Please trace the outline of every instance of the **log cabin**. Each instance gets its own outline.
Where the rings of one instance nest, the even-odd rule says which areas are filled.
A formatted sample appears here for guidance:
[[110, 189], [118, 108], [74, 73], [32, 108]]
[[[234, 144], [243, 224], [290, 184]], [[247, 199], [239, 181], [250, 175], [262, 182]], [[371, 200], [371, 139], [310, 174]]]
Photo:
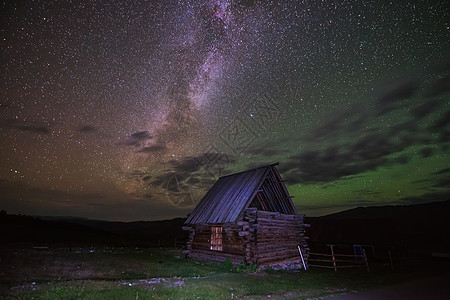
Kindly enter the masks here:
[[[208, 261], [221, 262], [228, 259], [234, 264], [255, 264], [261, 267], [274, 267], [288, 269], [304, 267], [303, 263], [307, 265], [309, 251], [305, 234], [304, 215], [298, 214], [286, 187], [276, 167], [277, 164], [273, 164], [221, 177], [216, 182], [201, 200], [186, 220], [183, 229], [189, 232], [185, 255], [190, 258]], [[300, 255], [298, 245], [302, 251], [303, 259]]]

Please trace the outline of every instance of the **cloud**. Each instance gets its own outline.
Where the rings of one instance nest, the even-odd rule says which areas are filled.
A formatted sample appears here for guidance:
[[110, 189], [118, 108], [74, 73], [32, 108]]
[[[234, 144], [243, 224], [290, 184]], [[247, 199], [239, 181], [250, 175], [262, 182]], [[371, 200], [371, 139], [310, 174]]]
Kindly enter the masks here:
[[145, 193], [138, 197], [134, 195], [128, 194], [111, 186], [108, 192], [98, 193], [59, 190], [42, 187], [34, 187], [21, 182], [11, 181], [6, 180], [0, 182], [0, 188], [2, 192], [0, 195], [0, 203], [2, 203], [2, 209], [6, 209], [9, 213], [18, 213], [34, 215], [77, 216], [98, 219], [128, 221], [156, 219], [167, 219], [172, 218], [184, 213], [187, 214], [189, 210], [181, 208], [175, 208], [166, 201], [159, 201], [162, 199], [156, 199], [157, 196], [149, 193]]
[[4, 120], [1, 124], [2, 127], [21, 131], [26, 132], [41, 134], [50, 134], [51, 131], [50, 126], [41, 123], [30, 121], [20, 121], [16, 119], [6, 119], [8, 120]]
[[415, 120], [419, 120], [432, 113], [436, 111], [440, 104], [440, 100], [428, 100], [421, 104], [411, 110], [411, 114], [414, 116]]
[[119, 144], [122, 145], [134, 147], [141, 147], [145, 141], [146, 141], [153, 138], [148, 131], [142, 131], [134, 133], [133, 133], [128, 136], [127, 137], [125, 142]]
[[286, 167], [281, 168], [281, 172], [287, 172], [287, 179], [293, 183], [309, 183], [330, 182], [346, 176], [358, 174], [370, 170], [374, 170], [385, 163], [386, 159], [382, 157], [363, 160], [353, 156], [348, 152], [342, 151], [339, 149], [328, 149], [324, 152], [314, 151], [306, 151], [296, 156], [288, 161], [286, 164], [293, 167]]
[[130, 136], [132, 139], [141, 140], [145, 140], [149, 138], [150, 138], [149, 132], [147, 131], [140, 131], [142, 132], [137, 132], [130, 135]]
[[442, 169], [434, 173], [435, 175], [439, 175], [443, 174], [450, 173], [450, 168], [446, 168]]
[[[397, 131], [404, 131], [405, 134], [411, 134], [418, 130], [418, 122], [422, 119], [439, 111], [440, 107], [443, 103], [442, 99], [432, 99], [426, 96], [431, 94], [421, 90], [421, 85], [430, 85], [429, 89], [434, 89], [433, 95], [441, 95], [449, 90], [449, 80], [448, 75], [436, 80], [435, 77], [439, 75], [440, 70], [433, 68], [429, 74], [417, 75], [410, 75], [388, 81], [378, 85], [374, 89], [373, 95], [376, 100], [373, 107], [367, 107], [359, 105], [354, 105], [339, 111], [333, 111], [324, 118], [324, 123], [312, 129], [307, 137], [307, 141], [314, 142], [340, 138], [346, 135], [359, 133], [363, 134], [373, 122], [379, 122], [384, 115], [395, 110], [408, 108], [411, 115], [414, 119], [403, 122], [391, 128], [391, 134], [397, 134]], [[430, 130], [439, 130], [446, 127], [450, 119], [450, 113], [449, 111], [430, 126]], [[449, 71], [446, 68], [440, 71]], [[372, 113], [375, 108], [375, 114]], [[427, 84], [431, 81], [431, 85]]]
[[[367, 189], [360, 189], [358, 190], [353, 190], [352, 193], [357, 195], [366, 196], [377, 196], [381, 194], [381, 192], [377, 191], [375, 191]], [[350, 202], [355, 201], [353, 200], [349, 201], [347, 202]], [[376, 202], [375, 200], [374, 202]]]
[[417, 187], [421, 190], [429, 192], [434, 192], [442, 190], [450, 190], [450, 168], [445, 168], [438, 171], [431, 173], [426, 179], [416, 180], [411, 182], [411, 184]]
[[139, 170], [135, 170], [125, 173], [125, 177], [128, 179], [130, 179], [134, 180], [139, 181], [143, 180], [144, 177], [148, 176], [147, 173]]
[[445, 129], [445, 127], [449, 124], [450, 120], [450, 110], [449, 110], [446, 112], [437, 120], [430, 126], [430, 129], [438, 131], [441, 130]]
[[390, 166], [407, 164], [411, 159], [412, 158], [408, 155], [406, 154], [402, 154], [396, 157], [392, 158], [391, 158], [386, 162], [385, 166]]
[[367, 160], [374, 159], [382, 157], [400, 150], [398, 146], [390, 141], [389, 142], [389, 137], [385, 134], [372, 133], [362, 137], [350, 146], [350, 151], [353, 155], [351, 156]]
[[277, 137], [264, 141], [264, 142], [252, 145], [244, 150], [242, 154], [257, 155], [269, 158], [275, 156], [277, 156], [281, 154], [285, 154], [286, 150], [286, 143], [292, 142], [292, 137], [288, 136], [284, 137]]
[[435, 181], [432, 186], [432, 187], [437, 188], [441, 188], [450, 189], [450, 176], [448, 177], [440, 178]]
[[155, 178], [147, 183], [151, 186], [157, 187], [161, 187], [165, 188], [168, 183], [175, 175], [175, 173], [173, 172], [166, 172], [154, 177]]
[[263, 162], [265, 161], [252, 161], [251, 163], [247, 163], [245, 166], [245, 170], [248, 170], [258, 168], [264, 166], [266, 166], [272, 164], [277, 163], [277, 161]]
[[278, 155], [283, 152], [279, 150], [267, 147], [268, 146], [264, 147], [259, 146], [257, 147], [253, 147], [245, 150], [244, 152], [248, 154], [266, 156], [264, 157], [269, 157]]
[[88, 125], [84, 125], [77, 128], [77, 130], [78, 132], [83, 133], [91, 133], [96, 131], [96, 128], [94, 126]]
[[378, 96], [379, 102], [384, 103], [393, 102], [405, 99], [410, 97], [415, 91], [419, 86], [419, 82], [417, 79], [410, 77], [405, 77], [387, 82], [384, 83], [375, 88], [375, 95]]
[[136, 152], [139, 153], [159, 153], [165, 150], [167, 148], [163, 146], [153, 145], [155, 146], [151, 146], [145, 147], [143, 148]]
[[219, 172], [226, 170], [226, 167], [237, 161], [234, 156], [223, 153], [217, 152], [209, 152], [207, 153], [203, 153], [197, 156], [187, 156], [176, 160], [172, 160], [168, 162], [168, 167], [171, 173], [175, 173], [178, 177], [185, 178], [190, 177], [193, 175], [197, 176], [210, 177], [215, 177], [220, 175]]
[[[303, 144], [303, 150], [294, 155], [290, 155], [288, 159], [280, 164], [279, 169], [285, 179], [292, 183], [313, 184], [331, 182], [339, 179], [348, 178], [369, 171], [373, 171], [380, 167], [388, 167], [408, 163], [412, 157], [402, 152], [411, 146], [416, 145], [422, 146], [419, 155], [423, 158], [432, 156], [438, 148], [427, 146], [433, 144], [438, 145], [445, 151], [450, 131], [446, 130], [450, 119], [450, 110], [438, 116], [443, 99], [429, 99], [422, 97], [411, 97], [417, 93], [420, 86], [419, 77], [406, 76], [381, 85], [376, 88], [374, 94], [376, 98], [375, 115], [371, 114], [372, 109], [359, 106], [353, 106], [340, 111], [334, 112], [326, 117], [324, 123], [311, 130], [305, 141], [311, 143], [313, 149], [308, 149], [308, 144]], [[384, 114], [402, 108], [407, 108], [406, 113], [399, 113], [396, 123], [385, 126]], [[427, 127], [427, 123], [419, 121], [431, 115], [436, 121]], [[429, 135], [430, 131], [439, 133], [439, 135]], [[323, 148], [316, 149], [318, 145], [328, 145]], [[379, 124], [379, 128], [372, 125]]]
[[201, 167], [204, 172], [208, 173], [211, 177], [223, 175], [227, 168], [237, 161], [236, 156], [222, 152], [206, 152], [193, 158], [200, 168]]
[[436, 97], [444, 94], [450, 91], [450, 74], [448, 74], [443, 77], [436, 80], [427, 88], [424, 94], [425, 96], [430, 97]]
[[426, 158], [432, 156], [434, 152], [434, 149], [430, 147], [425, 147], [421, 149], [420, 152], [422, 158]]
[[446, 190], [448, 191], [429, 192], [416, 196], [409, 196], [401, 198], [400, 201], [401, 201], [408, 204], [417, 204], [424, 203], [441, 201], [445, 201], [450, 199], [450, 190]]
[[176, 206], [187, 206], [191, 207], [198, 202], [207, 190], [214, 184], [221, 172], [226, 170], [228, 163], [236, 162], [233, 157], [222, 153], [215, 153], [210, 152], [204, 153], [197, 156], [187, 156], [176, 160], [172, 160], [166, 163], [167, 168], [166, 172], [159, 174], [144, 182], [149, 186], [163, 189], [165, 196]]
[[313, 129], [309, 135], [307, 140], [313, 141], [317, 139], [321, 139], [336, 138], [342, 134], [349, 133], [353, 133], [365, 128], [366, 124], [370, 121], [369, 113], [362, 107], [358, 105], [354, 105], [350, 107], [336, 112], [328, 114], [324, 119], [325, 123]]
[[377, 86], [374, 90], [374, 94], [377, 100], [378, 115], [383, 115], [393, 110], [395, 110], [404, 106], [403, 100], [405, 100], [413, 96], [416, 91], [419, 87], [420, 83], [416, 78], [408, 76], [389, 81], [390, 82], [385, 82]]
[[16, 128], [22, 131], [25, 131], [33, 133], [45, 134], [49, 134], [50, 132], [50, 131], [49, 127], [40, 125], [21, 125]]
[[199, 170], [201, 166], [199, 162], [199, 157], [188, 156], [182, 158], [178, 160], [172, 160], [168, 162], [172, 171], [177, 173], [178, 174], [187, 174], [195, 172]]
[[396, 157], [389, 157], [393, 154], [398, 153], [410, 146], [414, 144], [415, 140], [399, 135], [407, 129], [400, 126], [389, 131], [379, 132], [370, 132], [351, 143], [343, 145], [333, 145], [321, 150], [305, 150], [293, 156], [285, 162], [281, 163], [279, 168], [285, 178], [291, 183], [321, 183], [334, 181], [350, 175], [356, 175], [368, 171], [376, 170], [379, 167], [408, 163], [409, 157], [405, 155], [401, 155]]

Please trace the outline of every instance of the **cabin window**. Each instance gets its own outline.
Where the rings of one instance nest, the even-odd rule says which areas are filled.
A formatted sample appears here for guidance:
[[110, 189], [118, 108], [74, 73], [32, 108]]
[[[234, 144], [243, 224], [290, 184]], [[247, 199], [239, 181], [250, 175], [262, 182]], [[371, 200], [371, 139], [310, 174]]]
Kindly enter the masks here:
[[210, 250], [222, 251], [223, 250], [222, 243], [223, 238], [222, 233], [223, 227], [219, 226], [212, 226], [211, 229]]

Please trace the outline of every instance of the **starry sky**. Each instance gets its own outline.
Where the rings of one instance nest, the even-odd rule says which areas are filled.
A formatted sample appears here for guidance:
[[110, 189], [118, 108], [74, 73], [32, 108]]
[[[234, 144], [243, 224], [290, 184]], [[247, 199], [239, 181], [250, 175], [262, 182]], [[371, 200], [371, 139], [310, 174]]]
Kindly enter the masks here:
[[450, 199], [450, 11], [447, 1], [302, 1], [214, 0], [75, 1], [1, 1], [0, 160], [0, 208], [12, 213], [35, 215], [70, 216], [122, 221], [167, 219], [186, 216], [218, 177], [258, 166], [279, 162], [278, 168], [299, 212], [314, 217], [359, 206], [423, 203]]

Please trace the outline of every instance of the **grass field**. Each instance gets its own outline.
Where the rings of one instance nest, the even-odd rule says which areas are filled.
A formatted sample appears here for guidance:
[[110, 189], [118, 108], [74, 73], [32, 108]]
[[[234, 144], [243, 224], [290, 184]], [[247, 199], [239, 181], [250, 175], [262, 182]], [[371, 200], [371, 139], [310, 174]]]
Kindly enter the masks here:
[[317, 298], [329, 295], [340, 294], [386, 285], [432, 274], [425, 272], [398, 271], [393, 272], [387, 267], [372, 267], [370, 274], [364, 269], [335, 271], [329, 270], [275, 271], [271, 270], [254, 272], [256, 268], [243, 266], [233, 266], [226, 262], [218, 264], [207, 263], [190, 260], [183, 257], [180, 249], [105, 248], [46, 249], [42, 250], [1, 250], [0, 273], [0, 298], [9, 299], [264, 299], [276, 299], [280, 298], [303, 299]]

